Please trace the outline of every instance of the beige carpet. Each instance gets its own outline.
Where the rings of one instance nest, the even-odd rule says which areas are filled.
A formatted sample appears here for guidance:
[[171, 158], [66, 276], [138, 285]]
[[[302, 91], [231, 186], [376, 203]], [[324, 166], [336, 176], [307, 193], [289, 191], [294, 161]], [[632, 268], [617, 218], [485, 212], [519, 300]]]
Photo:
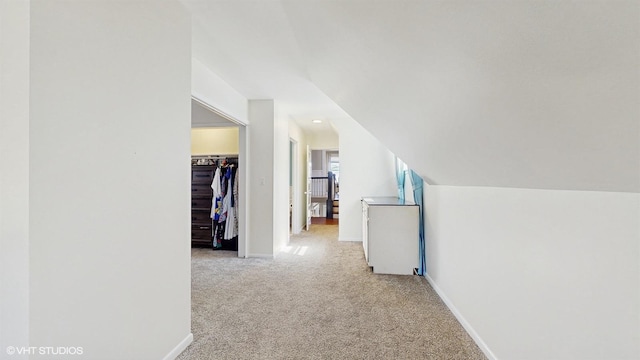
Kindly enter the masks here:
[[192, 249], [192, 326], [194, 341], [177, 359], [449, 359], [486, 359], [482, 353], [425, 280], [417, 276], [374, 275], [365, 262], [361, 243], [337, 242], [337, 225], [313, 225], [311, 231], [292, 238], [289, 251], [281, 253], [274, 259], [239, 259], [234, 252], [215, 252], [208, 249]]

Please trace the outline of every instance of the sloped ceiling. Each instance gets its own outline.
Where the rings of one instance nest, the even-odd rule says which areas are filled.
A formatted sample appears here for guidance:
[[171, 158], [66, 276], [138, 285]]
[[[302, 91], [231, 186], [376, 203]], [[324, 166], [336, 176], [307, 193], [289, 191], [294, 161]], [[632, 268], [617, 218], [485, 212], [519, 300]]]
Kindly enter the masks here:
[[[640, 3], [636, 1], [596, 2], [543, 1], [491, 2], [472, 1], [307, 1], [245, 2], [241, 1], [185, 2], [194, 14], [194, 39], [205, 33], [208, 41], [194, 41], [194, 50], [213, 70], [248, 97], [271, 97], [304, 108], [304, 102], [328, 106], [325, 118], [337, 121], [348, 113], [432, 184], [583, 190], [640, 192]], [[222, 25], [210, 25], [221, 18], [226, 19]], [[327, 99], [340, 109], [332, 108]]]
[[212, 127], [234, 127], [238, 125], [217, 114], [212, 111], [198, 102], [192, 99], [191, 102], [191, 128]]
[[[223, 79], [248, 99], [276, 99], [277, 113], [296, 122], [305, 130], [335, 137], [335, 133], [330, 124], [330, 120], [349, 117], [344, 111], [311, 82], [305, 68], [305, 64], [281, 3], [277, 1], [203, 1], [183, 0], [183, 4], [191, 11], [193, 20], [193, 56]], [[323, 124], [312, 124], [313, 119], [323, 119]]]

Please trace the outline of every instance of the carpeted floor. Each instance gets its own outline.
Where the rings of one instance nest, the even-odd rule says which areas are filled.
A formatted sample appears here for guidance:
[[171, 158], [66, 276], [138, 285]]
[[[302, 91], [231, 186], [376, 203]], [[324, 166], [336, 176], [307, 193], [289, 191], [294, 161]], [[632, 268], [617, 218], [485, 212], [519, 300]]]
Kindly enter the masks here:
[[194, 340], [178, 359], [446, 359], [485, 359], [483, 354], [424, 279], [416, 276], [373, 275], [365, 262], [361, 243], [337, 242], [337, 226], [325, 225], [313, 225], [310, 231], [292, 238], [288, 251], [280, 254], [274, 259], [239, 259], [235, 252], [215, 252], [208, 249], [192, 249], [192, 328]]

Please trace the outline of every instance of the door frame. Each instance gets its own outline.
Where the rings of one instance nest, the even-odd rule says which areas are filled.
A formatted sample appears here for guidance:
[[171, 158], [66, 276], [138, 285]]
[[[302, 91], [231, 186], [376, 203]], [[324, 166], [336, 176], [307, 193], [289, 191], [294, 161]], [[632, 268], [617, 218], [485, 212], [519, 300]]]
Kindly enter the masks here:
[[300, 221], [301, 217], [300, 200], [300, 180], [299, 157], [299, 143], [294, 139], [290, 137], [291, 157], [290, 161], [292, 177], [292, 214], [291, 225], [293, 234], [300, 234], [302, 227]]
[[306, 147], [306, 155], [307, 153], [306, 160], [307, 165], [306, 184], [306, 189], [305, 193], [306, 197], [306, 231], [309, 231], [311, 226], [311, 217], [312, 213], [311, 208], [311, 186], [312, 164], [311, 148], [308, 144]]

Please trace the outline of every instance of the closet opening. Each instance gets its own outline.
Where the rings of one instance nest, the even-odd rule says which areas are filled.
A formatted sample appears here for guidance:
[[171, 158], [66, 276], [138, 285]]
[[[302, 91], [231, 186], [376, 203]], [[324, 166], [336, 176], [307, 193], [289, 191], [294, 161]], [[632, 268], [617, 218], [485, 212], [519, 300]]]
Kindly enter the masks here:
[[243, 174], [246, 155], [241, 144], [245, 144], [246, 131], [243, 125], [197, 99], [192, 98], [191, 154], [191, 247], [204, 250], [228, 252], [230, 256], [246, 257], [246, 195], [246, 178]]

